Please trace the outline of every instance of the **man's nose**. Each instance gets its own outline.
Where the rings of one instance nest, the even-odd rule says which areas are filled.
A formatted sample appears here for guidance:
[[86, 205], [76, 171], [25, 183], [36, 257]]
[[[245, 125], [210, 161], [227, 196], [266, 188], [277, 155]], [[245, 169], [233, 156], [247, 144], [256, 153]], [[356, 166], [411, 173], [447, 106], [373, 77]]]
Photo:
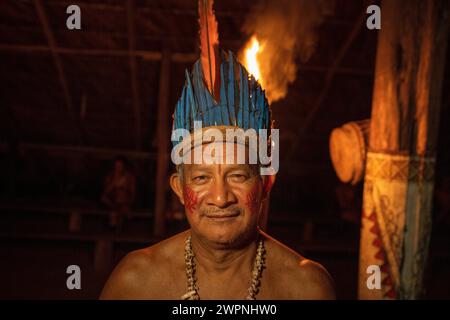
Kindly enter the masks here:
[[233, 193], [228, 184], [224, 181], [220, 179], [221, 180], [215, 180], [211, 187], [210, 192], [208, 199], [208, 204], [223, 208], [235, 203], [236, 203], [236, 198]]

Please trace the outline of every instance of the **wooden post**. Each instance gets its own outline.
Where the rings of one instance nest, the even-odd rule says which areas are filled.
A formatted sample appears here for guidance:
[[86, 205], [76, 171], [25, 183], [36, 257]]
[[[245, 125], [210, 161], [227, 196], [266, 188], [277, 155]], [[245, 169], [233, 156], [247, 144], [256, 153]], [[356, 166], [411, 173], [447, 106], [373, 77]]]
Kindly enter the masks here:
[[[422, 279], [427, 257], [431, 223], [431, 208], [433, 191], [435, 154], [445, 60], [450, 11], [448, 0], [432, 0], [428, 1], [414, 0], [389, 0], [382, 3], [382, 23], [378, 41], [369, 145], [366, 167], [359, 264], [359, 299], [415, 299], [420, 297], [423, 288]], [[371, 264], [381, 268], [381, 289], [376, 289], [376, 277], [369, 278], [368, 268]]]
[[141, 118], [141, 107], [139, 85], [139, 71], [138, 62], [136, 56], [134, 52], [136, 47], [136, 38], [135, 23], [136, 17], [135, 13], [136, 9], [134, 0], [128, 0], [126, 4], [127, 18], [129, 50], [129, 61], [131, 77], [131, 88], [133, 108], [134, 119], [135, 135], [135, 148], [139, 151], [142, 147], [142, 141]]
[[154, 220], [154, 236], [161, 236], [165, 233], [166, 211], [166, 193], [168, 184], [167, 175], [169, 156], [170, 130], [169, 132], [169, 93], [170, 71], [170, 64], [171, 56], [169, 51], [165, 50], [162, 57], [160, 72], [159, 91], [158, 116], [157, 129], [158, 152], [157, 161], [157, 169], [155, 183], [156, 193], [155, 197]]
[[69, 232], [74, 233], [78, 232], [81, 230], [82, 216], [81, 212], [78, 210], [72, 210], [69, 215], [69, 227], [68, 225]]
[[101, 274], [107, 272], [112, 265], [113, 251], [113, 241], [109, 239], [105, 239], [101, 238], [103, 239], [99, 239], [95, 242], [94, 261], [94, 270], [97, 274]]

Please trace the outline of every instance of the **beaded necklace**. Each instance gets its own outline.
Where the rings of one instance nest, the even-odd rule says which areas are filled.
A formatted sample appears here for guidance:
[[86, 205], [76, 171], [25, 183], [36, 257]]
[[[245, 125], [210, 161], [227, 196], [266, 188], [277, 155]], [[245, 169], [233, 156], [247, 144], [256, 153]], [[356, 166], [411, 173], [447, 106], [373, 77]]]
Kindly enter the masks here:
[[[185, 242], [185, 251], [184, 255], [185, 259], [187, 281], [188, 287], [188, 292], [181, 297], [181, 299], [186, 300], [201, 300], [198, 292], [199, 289], [197, 284], [197, 280], [195, 276], [196, 267], [194, 259], [195, 257], [192, 248], [191, 236], [188, 236]], [[265, 253], [264, 242], [261, 238], [258, 243], [257, 251], [253, 267], [251, 282], [247, 292], [249, 292], [246, 298], [248, 300], [255, 300], [261, 283], [260, 278], [261, 280], [262, 271], [265, 266]]]

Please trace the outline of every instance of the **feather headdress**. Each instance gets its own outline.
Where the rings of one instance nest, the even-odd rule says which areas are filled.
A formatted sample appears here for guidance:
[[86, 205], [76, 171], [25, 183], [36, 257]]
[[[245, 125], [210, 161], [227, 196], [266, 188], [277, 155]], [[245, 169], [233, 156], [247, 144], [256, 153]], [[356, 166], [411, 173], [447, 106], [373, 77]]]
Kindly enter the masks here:
[[[173, 129], [183, 128], [190, 132], [194, 131], [194, 121], [202, 121], [202, 127], [219, 126], [226, 126], [239, 127], [246, 130], [252, 128], [256, 130], [271, 128], [271, 113], [264, 91], [254, 77], [249, 74], [243, 65], [239, 63], [231, 52], [219, 54], [217, 24], [212, 8], [212, 1], [206, 0], [199, 0], [199, 12], [201, 57], [194, 65], [191, 73], [185, 72], [186, 79], [181, 96], [176, 105], [174, 115]], [[175, 146], [179, 141], [173, 141]]]

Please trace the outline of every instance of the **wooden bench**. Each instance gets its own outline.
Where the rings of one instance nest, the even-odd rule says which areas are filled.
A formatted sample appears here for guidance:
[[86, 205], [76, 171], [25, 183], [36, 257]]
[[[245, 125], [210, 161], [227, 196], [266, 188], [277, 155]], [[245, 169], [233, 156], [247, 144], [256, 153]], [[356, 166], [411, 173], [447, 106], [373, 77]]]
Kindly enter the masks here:
[[85, 235], [69, 233], [48, 233], [44, 234], [40, 233], [16, 233], [10, 233], [2, 232], [0, 235], [0, 239], [17, 240], [30, 240], [34, 241], [38, 240], [51, 241], [69, 241], [90, 242], [94, 244], [94, 270], [99, 273], [104, 272], [109, 269], [113, 262], [113, 256], [114, 244], [123, 243], [149, 245], [154, 244], [162, 240], [162, 238], [152, 237], [136, 237], [108, 235]]
[[[24, 212], [28, 213], [32, 212], [37, 213], [45, 213], [67, 215], [69, 216], [68, 221], [68, 231], [74, 233], [81, 231], [82, 220], [83, 216], [88, 215], [94, 215], [109, 216], [110, 210], [103, 209], [95, 207], [65, 207], [43, 206], [36, 205], [18, 204], [0, 204], [0, 211], [7, 211]], [[150, 219], [154, 216], [150, 211], [133, 211], [132, 214], [134, 218], [145, 219]]]

